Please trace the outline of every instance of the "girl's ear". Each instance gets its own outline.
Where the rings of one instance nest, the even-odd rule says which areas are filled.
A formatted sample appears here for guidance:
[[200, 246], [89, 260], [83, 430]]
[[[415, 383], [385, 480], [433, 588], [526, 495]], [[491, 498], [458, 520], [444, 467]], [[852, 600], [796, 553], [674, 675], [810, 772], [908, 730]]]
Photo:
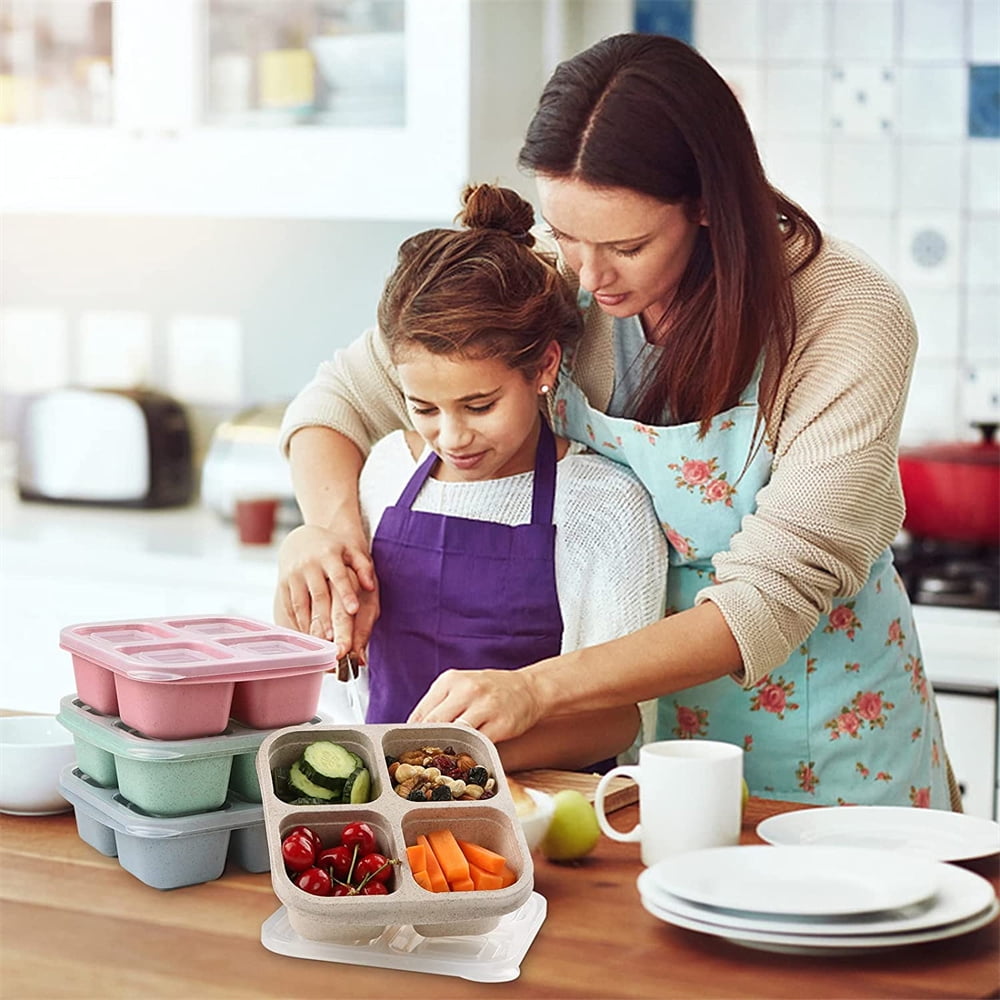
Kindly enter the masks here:
[[543, 392], [542, 387], [546, 386], [545, 392], [550, 390], [555, 383], [561, 359], [561, 345], [556, 341], [552, 341], [544, 351], [536, 381], [536, 391]]

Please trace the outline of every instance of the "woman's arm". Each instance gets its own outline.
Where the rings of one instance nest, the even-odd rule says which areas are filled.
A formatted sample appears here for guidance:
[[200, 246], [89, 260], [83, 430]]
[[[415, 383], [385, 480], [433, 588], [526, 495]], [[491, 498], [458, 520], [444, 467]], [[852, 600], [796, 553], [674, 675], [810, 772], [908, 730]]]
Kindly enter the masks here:
[[451, 722], [460, 719], [477, 728], [495, 742], [514, 738], [550, 716], [612, 708], [626, 702], [638, 702], [722, 677], [741, 669], [741, 652], [722, 614], [714, 604], [708, 602], [658, 621], [629, 635], [511, 671], [475, 670], [446, 671], [437, 678], [411, 714], [410, 722]]
[[499, 743], [497, 749], [506, 771], [511, 772], [535, 768], [580, 769], [602, 760], [614, 757], [632, 744], [639, 729], [640, 718], [637, 706], [630, 704], [600, 711], [560, 716], [546, 719], [522, 735]]
[[294, 489], [305, 524], [288, 535], [279, 552], [279, 580], [274, 603], [276, 622], [337, 641], [341, 653], [362, 653], [378, 611], [376, 584], [358, 504], [358, 475], [370, 445], [393, 429], [406, 426], [406, 411], [385, 344], [374, 328], [320, 366], [315, 376], [286, 409], [281, 429], [281, 447], [289, 456]]
[[278, 566], [279, 570], [274, 612], [277, 623], [338, 642], [338, 656], [351, 652], [361, 654], [378, 612], [376, 583], [358, 502], [358, 478], [362, 463], [361, 451], [345, 436], [326, 427], [306, 427], [292, 436], [289, 449], [293, 485], [305, 523], [288, 534], [279, 549]]

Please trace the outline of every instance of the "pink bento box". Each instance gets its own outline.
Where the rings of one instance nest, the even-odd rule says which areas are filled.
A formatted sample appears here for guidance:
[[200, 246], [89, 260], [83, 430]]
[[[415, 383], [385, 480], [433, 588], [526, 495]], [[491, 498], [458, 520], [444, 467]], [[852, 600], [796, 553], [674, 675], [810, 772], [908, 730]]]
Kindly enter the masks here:
[[147, 737], [166, 740], [190, 739], [223, 734], [230, 718], [253, 729], [271, 729], [306, 723], [316, 715], [323, 675], [337, 663], [333, 643], [249, 618], [204, 615], [125, 620], [65, 626], [60, 633], [60, 647], [71, 652], [78, 698], [99, 713], [119, 716], [123, 723]]

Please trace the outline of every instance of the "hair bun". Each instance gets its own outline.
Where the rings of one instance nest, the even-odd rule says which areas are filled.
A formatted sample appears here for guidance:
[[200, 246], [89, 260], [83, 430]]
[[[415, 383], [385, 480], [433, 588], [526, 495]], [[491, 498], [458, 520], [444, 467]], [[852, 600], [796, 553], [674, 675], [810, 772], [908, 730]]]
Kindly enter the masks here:
[[467, 185], [463, 192], [462, 199], [463, 208], [456, 220], [467, 229], [489, 229], [504, 232], [516, 241], [530, 247], [534, 245], [534, 237], [530, 232], [535, 220], [533, 206], [512, 189], [488, 184]]

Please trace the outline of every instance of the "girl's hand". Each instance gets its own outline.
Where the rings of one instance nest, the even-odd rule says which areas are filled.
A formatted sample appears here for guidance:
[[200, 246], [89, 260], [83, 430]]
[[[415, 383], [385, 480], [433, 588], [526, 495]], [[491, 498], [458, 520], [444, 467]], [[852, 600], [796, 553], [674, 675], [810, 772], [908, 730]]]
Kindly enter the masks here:
[[410, 715], [408, 722], [454, 722], [463, 723], [477, 729], [495, 743], [520, 735], [536, 724], [543, 715], [542, 707], [526, 672], [522, 670], [448, 670], [438, 676]]
[[335, 642], [338, 646], [338, 658], [351, 653], [363, 663], [363, 652], [379, 612], [377, 585], [369, 552], [363, 540], [341, 539], [330, 530], [314, 525], [302, 525], [290, 532], [279, 547], [278, 564], [279, 575], [274, 605], [275, 620], [278, 624]]

